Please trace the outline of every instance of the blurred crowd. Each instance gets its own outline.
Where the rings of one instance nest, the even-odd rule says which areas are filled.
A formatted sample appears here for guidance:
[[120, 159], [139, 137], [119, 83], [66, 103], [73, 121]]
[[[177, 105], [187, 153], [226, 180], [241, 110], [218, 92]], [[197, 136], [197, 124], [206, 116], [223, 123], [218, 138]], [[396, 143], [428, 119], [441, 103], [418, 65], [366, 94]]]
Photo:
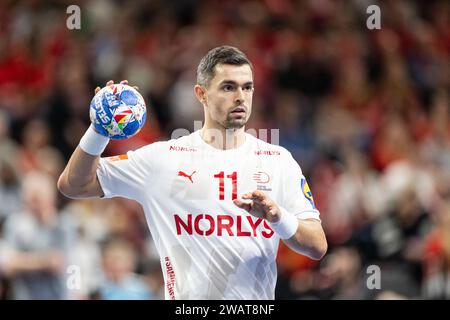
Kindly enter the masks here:
[[[287, 148], [300, 164], [312, 190], [329, 243], [328, 253], [320, 263], [298, 255], [281, 245], [278, 257], [279, 274], [276, 296], [281, 299], [450, 299], [450, 109], [449, 105], [450, 5], [448, 1], [291, 0], [163, 1], [87, 0], [81, 1], [7, 0], [0, 2], [0, 299], [163, 299], [163, 283], [159, 260], [141, 208], [137, 203], [123, 199], [101, 200], [70, 200], [57, 193], [56, 180], [89, 124], [88, 108], [95, 88], [111, 80], [128, 79], [146, 98], [149, 118], [141, 133], [129, 140], [110, 143], [104, 156], [119, 154], [155, 141], [168, 139], [176, 128], [194, 129], [194, 120], [202, 120], [203, 112], [193, 93], [198, 61], [210, 48], [224, 44], [236, 46], [246, 53], [254, 64], [255, 92], [252, 117], [247, 129], [279, 129], [279, 144]], [[68, 30], [66, 8], [75, 2], [81, 8], [81, 30]], [[366, 7], [375, 3], [381, 8], [381, 30], [368, 30]], [[377, 288], [370, 288], [373, 265], [380, 270], [381, 280]]]

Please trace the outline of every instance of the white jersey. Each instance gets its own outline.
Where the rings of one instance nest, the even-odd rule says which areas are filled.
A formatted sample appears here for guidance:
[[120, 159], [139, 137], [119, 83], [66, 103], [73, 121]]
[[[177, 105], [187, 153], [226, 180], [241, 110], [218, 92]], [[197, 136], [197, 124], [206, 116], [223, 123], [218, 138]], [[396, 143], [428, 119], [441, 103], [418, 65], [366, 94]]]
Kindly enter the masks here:
[[247, 133], [244, 145], [236, 149], [219, 150], [204, 142], [200, 135], [199, 130], [189, 135], [168, 141], [152, 143], [126, 155], [101, 159], [97, 174], [106, 198], [120, 196], [138, 201], [143, 207], [150, 230], [160, 257], [165, 283], [165, 299], [274, 299], [277, 274], [276, 267], [276, 256], [280, 238], [272, 230], [267, 221], [253, 216], [236, 206], [232, 200], [248, 192], [262, 190], [281, 207], [301, 219], [316, 219], [320, 221], [311, 193], [299, 166], [286, 149], [266, 143]]

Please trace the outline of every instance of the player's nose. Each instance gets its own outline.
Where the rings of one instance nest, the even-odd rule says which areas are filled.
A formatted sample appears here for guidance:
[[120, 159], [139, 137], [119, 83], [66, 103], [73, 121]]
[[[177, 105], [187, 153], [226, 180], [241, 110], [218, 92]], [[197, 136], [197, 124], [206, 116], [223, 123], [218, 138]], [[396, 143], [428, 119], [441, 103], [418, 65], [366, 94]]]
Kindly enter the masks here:
[[236, 105], [239, 105], [244, 104], [245, 100], [244, 92], [243, 92], [242, 88], [238, 88], [236, 91], [235, 99]]

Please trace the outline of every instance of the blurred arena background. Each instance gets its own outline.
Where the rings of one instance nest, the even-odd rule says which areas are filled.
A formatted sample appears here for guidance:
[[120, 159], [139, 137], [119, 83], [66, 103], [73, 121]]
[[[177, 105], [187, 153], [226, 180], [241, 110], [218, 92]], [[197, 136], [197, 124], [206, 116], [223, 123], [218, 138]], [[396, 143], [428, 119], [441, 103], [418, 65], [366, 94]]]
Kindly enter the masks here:
[[[149, 119], [141, 133], [130, 140], [110, 143], [104, 156], [119, 154], [151, 142], [169, 138], [174, 129], [185, 128], [192, 132], [194, 121], [203, 119], [202, 107], [194, 100], [195, 70], [200, 58], [212, 47], [224, 44], [236, 46], [248, 54], [255, 67], [256, 86], [252, 118], [247, 128], [280, 130], [280, 144], [290, 150], [302, 167], [311, 187], [329, 241], [329, 251], [322, 261], [316, 262], [295, 254], [281, 245], [278, 258], [279, 276], [276, 295], [278, 299], [450, 299], [450, 142], [449, 77], [450, 29], [448, 1], [290, 0], [240, 1], [129, 1], [1, 0], [0, 5], [0, 299], [163, 299], [163, 283], [159, 262], [140, 205], [123, 199], [70, 201], [56, 191], [56, 180], [89, 123], [88, 108], [95, 86], [103, 86], [106, 81], [127, 79], [140, 88], [148, 103]], [[81, 30], [68, 30], [66, 7], [75, 3], [81, 8]], [[381, 30], [368, 30], [366, 8], [374, 3], [381, 8]], [[367, 284], [371, 275], [369, 266], [379, 266], [381, 274], [380, 289], [370, 289]], [[71, 283], [69, 277], [79, 270], [82, 283]]]

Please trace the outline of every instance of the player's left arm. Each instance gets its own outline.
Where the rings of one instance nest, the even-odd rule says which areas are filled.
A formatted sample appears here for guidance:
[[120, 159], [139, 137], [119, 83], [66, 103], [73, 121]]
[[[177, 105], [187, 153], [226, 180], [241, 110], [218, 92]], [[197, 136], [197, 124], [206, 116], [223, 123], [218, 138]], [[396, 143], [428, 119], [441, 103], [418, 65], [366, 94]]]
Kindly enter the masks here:
[[260, 218], [267, 220], [274, 231], [277, 232], [284, 241], [292, 250], [305, 255], [315, 260], [320, 260], [325, 254], [327, 250], [327, 243], [324, 231], [320, 221], [315, 219], [299, 219], [276, 204], [268, 195], [263, 192], [258, 190], [253, 192], [247, 193], [242, 196], [243, 201], [239, 199], [234, 200], [235, 205], [247, 211], [254, 216]]
[[326, 237], [320, 221], [313, 219], [298, 219], [298, 224], [297, 229], [294, 235], [291, 238], [283, 240], [291, 249], [295, 251], [306, 255], [311, 258], [316, 260], [320, 260], [326, 253], [328, 247]]

